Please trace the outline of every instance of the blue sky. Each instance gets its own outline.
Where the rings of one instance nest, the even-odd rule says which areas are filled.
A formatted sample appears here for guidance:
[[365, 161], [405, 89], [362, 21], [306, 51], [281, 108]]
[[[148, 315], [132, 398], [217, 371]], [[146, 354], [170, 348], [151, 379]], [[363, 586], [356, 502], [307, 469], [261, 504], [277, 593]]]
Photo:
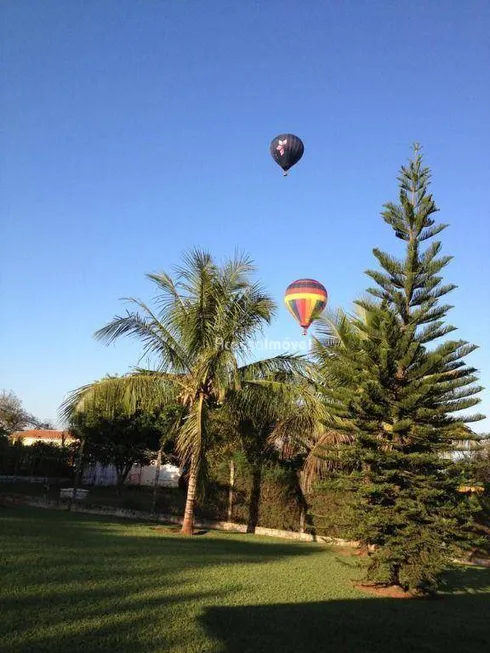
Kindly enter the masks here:
[[[433, 174], [433, 189], [442, 220], [452, 225], [443, 235], [444, 251], [455, 256], [445, 277], [459, 286], [450, 299], [456, 305], [450, 316], [461, 337], [482, 346], [469, 361], [481, 370], [484, 386], [490, 374], [489, 236], [490, 131], [488, 127], [490, 48], [490, 4], [485, 0], [431, 2], [292, 0], [70, 0], [1, 2], [3, 126], [2, 136], [0, 387], [14, 390], [36, 416], [54, 419], [65, 392], [108, 373], [123, 372], [138, 361], [138, 346], [124, 341], [108, 348], [93, 340], [92, 333], [124, 308], [118, 298], [131, 295], [151, 299], [152, 288], [143, 273], [172, 269], [184, 251], [194, 246], [207, 248], [220, 260], [238, 248], [248, 251], [257, 264], [261, 278], [279, 304], [277, 319], [265, 335], [270, 339], [299, 339], [299, 330], [281, 303], [289, 281], [307, 275], [326, 284], [332, 306], [348, 306], [370, 284], [362, 272], [373, 265], [372, 246], [398, 252], [399, 246], [378, 214], [383, 203], [397, 198], [396, 176], [414, 141], [422, 143]], [[284, 130], [299, 134], [306, 144], [305, 157], [286, 179], [267, 154], [270, 140]], [[490, 414], [487, 391], [481, 408]], [[486, 421], [477, 430], [490, 430]]]

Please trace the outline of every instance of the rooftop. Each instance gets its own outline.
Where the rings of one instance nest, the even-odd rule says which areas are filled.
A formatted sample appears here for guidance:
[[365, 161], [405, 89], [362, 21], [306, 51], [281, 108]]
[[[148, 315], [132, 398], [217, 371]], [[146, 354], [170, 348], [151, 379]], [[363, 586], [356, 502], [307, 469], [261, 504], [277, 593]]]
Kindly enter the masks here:
[[18, 431], [11, 434], [10, 438], [14, 440], [23, 439], [27, 438], [37, 440], [47, 440], [54, 441], [73, 440], [73, 437], [69, 431], [41, 429], [34, 429], [30, 430]]

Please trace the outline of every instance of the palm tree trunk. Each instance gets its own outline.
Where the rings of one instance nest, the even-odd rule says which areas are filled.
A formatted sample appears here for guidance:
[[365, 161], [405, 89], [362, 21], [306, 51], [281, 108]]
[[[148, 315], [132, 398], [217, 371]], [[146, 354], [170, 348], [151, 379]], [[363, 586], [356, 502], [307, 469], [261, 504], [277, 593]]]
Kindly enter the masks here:
[[247, 526], [247, 533], [254, 533], [259, 521], [259, 514], [261, 491], [262, 469], [262, 465], [260, 464], [254, 466], [252, 474], [252, 484], [249, 507], [249, 516]]
[[300, 505], [300, 511], [299, 528], [299, 532], [304, 534], [305, 530], [306, 512], [305, 506], [301, 504]]
[[157, 493], [159, 482], [162, 458], [162, 447], [160, 447], [158, 453], [156, 463], [156, 467], [154, 483], [151, 513], [155, 513], [157, 497]]
[[230, 464], [229, 489], [228, 502], [228, 506], [227, 521], [230, 522], [232, 521], [234, 494], [235, 469], [234, 459], [230, 459]]
[[194, 459], [191, 462], [191, 467], [189, 475], [187, 494], [183, 521], [181, 533], [187, 535], [193, 535], [194, 527], [194, 513], [196, 500], [198, 475], [197, 470], [197, 466]]
[[297, 495], [300, 512], [300, 533], [308, 532], [315, 537], [316, 533], [311, 515], [309, 513], [309, 505], [307, 499], [303, 481], [303, 475], [301, 471], [296, 477], [297, 483]]
[[184, 516], [181, 532], [183, 534], [192, 535], [194, 526], [194, 515], [197, 493], [198, 480], [201, 462], [201, 457], [203, 454], [202, 442], [203, 436], [203, 411], [204, 395], [200, 393], [198, 399], [196, 419], [197, 417], [197, 430], [195, 442], [195, 446], [191, 454], [189, 478]]

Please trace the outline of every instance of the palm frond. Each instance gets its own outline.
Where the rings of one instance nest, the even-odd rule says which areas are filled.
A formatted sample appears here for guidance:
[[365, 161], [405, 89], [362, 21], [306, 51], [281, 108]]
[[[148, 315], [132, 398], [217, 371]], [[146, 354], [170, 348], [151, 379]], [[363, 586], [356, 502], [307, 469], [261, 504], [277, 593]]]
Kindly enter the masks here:
[[309, 450], [304, 462], [302, 470], [301, 479], [302, 486], [305, 493], [311, 492], [315, 484], [328, 477], [333, 470], [343, 467], [345, 464], [342, 454], [346, 446], [350, 445], [353, 441], [353, 436], [338, 431], [328, 430], [317, 436], [313, 445]]
[[143, 311], [143, 315], [136, 312], [127, 312], [127, 316], [117, 316], [105, 326], [96, 332], [95, 337], [109, 345], [120, 337], [125, 336], [136, 337], [144, 346], [142, 357], [157, 355], [159, 359], [159, 366], [163, 370], [188, 371], [188, 362], [182, 348], [163, 323], [158, 320], [149, 307], [139, 300], [130, 297], [129, 301]]
[[271, 358], [259, 360], [239, 367], [238, 372], [239, 377], [242, 382], [249, 381], [256, 381], [260, 379], [270, 379], [275, 374], [296, 374], [308, 379], [313, 371], [313, 367], [310, 361], [302, 355], [296, 355], [282, 354]]
[[132, 413], [139, 409], [151, 409], [159, 408], [168, 403], [175, 402], [177, 393], [177, 386], [175, 376], [152, 371], [142, 370], [120, 377], [106, 377], [98, 381], [81, 387], [70, 393], [61, 405], [60, 412], [60, 417], [66, 420], [70, 420], [78, 413], [95, 408], [99, 408], [109, 415], [113, 414], [117, 409]]

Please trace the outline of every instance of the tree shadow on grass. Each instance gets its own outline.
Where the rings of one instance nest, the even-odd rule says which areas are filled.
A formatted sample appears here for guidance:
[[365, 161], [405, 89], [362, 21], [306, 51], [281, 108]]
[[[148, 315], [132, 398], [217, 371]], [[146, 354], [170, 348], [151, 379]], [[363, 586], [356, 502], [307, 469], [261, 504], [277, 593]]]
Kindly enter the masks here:
[[[10, 653], [159, 653], [163, 651], [194, 652], [200, 650], [235, 653], [270, 651], [353, 653], [458, 652], [477, 653], [488, 650], [487, 615], [490, 606], [485, 589], [490, 586], [490, 569], [460, 568], [448, 576], [455, 593], [439, 601], [401, 601], [373, 598], [226, 608], [223, 604], [251, 598], [248, 590], [242, 595], [241, 578], [235, 570], [224, 570], [225, 581], [217, 576], [224, 565], [262, 565], [282, 559], [303, 557], [325, 552], [320, 546], [223, 534], [192, 538], [156, 533], [147, 525], [104, 517], [30, 509], [15, 509], [2, 515], [1, 554], [8, 563], [0, 580], [5, 597], [0, 609], [0, 624], [4, 637], [0, 650]], [[199, 641], [207, 632], [212, 640]], [[205, 568], [212, 568], [206, 580]]]
[[2, 557], [8, 562], [1, 580], [0, 603], [0, 650], [12, 653], [89, 653], [100, 651], [112, 653], [150, 653], [170, 650], [193, 651], [197, 624], [189, 609], [196, 610], [198, 605], [224, 602], [241, 589], [239, 581], [220, 581], [220, 587], [213, 587], [209, 580], [202, 585], [201, 571], [207, 568], [220, 569], [229, 565], [270, 563], [285, 557], [310, 555], [321, 552], [321, 548], [288, 543], [248, 540], [233, 535], [187, 538], [171, 533], [155, 533], [148, 525], [102, 517], [53, 511], [19, 508], [2, 515], [0, 533]]
[[[488, 592], [490, 585], [490, 568], [465, 565], [460, 565], [445, 574], [443, 580], [442, 591], [450, 592], [452, 595], [466, 593], [474, 594]], [[486, 608], [490, 611], [490, 605]], [[487, 618], [490, 620], [490, 613]], [[489, 632], [490, 630], [490, 623], [489, 624]]]
[[[199, 565], [233, 562], [263, 563], [284, 557], [305, 556], [315, 555], [324, 551], [322, 546], [310, 545], [270, 538], [255, 538], [245, 539], [242, 534], [220, 532], [218, 537], [214, 539], [212, 531], [200, 530], [197, 537], [182, 536], [170, 527], [168, 532], [156, 530], [154, 524], [104, 516], [79, 513], [71, 513], [42, 509], [17, 507], [2, 515], [4, 535], [11, 540], [13, 547], [18, 547], [18, 537], [25, 537], [26, 519], [30, 521], [32, 538], [49, 539], [51, 546], [58, 546], [57, 553], [66, 548], [80, 549], [81, 559], [86, 558], [86, 550], [111, 553], [124, 549], [130, 557], [132, 549], [139, 554], [171, 555], [177, 557], [183, 556], [190, 552], [199, 551]], [[126, 533], [120, 530], [120, 525], [129, 527]]]
[[325, 653], [445, 653], [452, 651], [459, 653], [487, 653], [490, 648], [490, 631], [488, 619], [490, 602], [488, 593], [470, 596], [449, 596], [441, 600], [357, 599], [294, 604], [279, 604], [238, 607], [209, 607], [201, 617], [201, 621], [209, 635], [220, 642], [219, 653], [259, 653], [263, 652], [300, 653], [320, 652]]

